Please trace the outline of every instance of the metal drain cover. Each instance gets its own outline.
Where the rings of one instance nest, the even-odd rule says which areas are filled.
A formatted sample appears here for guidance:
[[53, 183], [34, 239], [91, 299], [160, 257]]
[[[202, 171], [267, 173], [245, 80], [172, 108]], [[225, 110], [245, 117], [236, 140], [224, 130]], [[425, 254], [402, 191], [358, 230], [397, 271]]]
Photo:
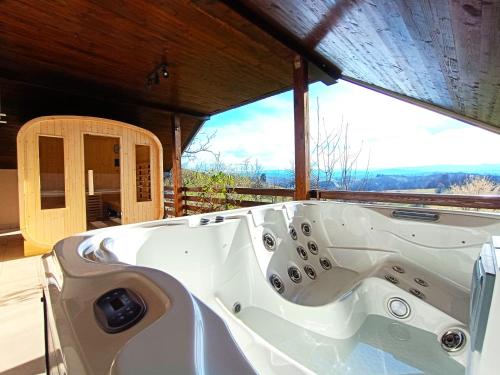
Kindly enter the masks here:
[[466, 340], [466, 336], [464, 332], [458, 329], [451, 329], [445, 332], [441, 338], [441, 345], [443, 349], [449, 352], [455, 352], [461, 349], [464, 345]]

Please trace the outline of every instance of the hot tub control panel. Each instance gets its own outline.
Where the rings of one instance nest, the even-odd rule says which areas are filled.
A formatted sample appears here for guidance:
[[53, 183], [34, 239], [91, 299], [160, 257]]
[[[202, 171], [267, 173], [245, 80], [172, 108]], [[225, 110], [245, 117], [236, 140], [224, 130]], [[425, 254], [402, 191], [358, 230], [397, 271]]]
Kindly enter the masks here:
[[139, 322], [146, 312], [146, 305], [142, 298], [131, 290], [126, 288], [117, 288], [107, 292], [97, 299], [94, 304], [94, 311], [96, 319], [103, 330], [108, 333], [116, 333], [124, 331]]

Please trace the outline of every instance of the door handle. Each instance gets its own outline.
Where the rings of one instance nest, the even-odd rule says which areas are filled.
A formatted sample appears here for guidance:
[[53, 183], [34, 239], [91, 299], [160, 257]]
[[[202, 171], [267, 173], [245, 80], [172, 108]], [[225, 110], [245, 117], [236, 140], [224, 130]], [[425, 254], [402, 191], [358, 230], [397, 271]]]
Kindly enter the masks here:
[[88, 192], [89, 196], [93, 196], [94, 194], [94, 185], [93, 170], [88, 170]]

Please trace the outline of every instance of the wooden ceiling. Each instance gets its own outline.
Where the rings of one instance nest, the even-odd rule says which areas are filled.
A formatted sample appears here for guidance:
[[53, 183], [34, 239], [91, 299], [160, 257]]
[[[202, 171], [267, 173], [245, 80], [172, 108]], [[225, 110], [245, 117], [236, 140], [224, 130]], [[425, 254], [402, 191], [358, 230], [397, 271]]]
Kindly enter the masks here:
[[[36, 75], [66, 76], [123, 90], [130, 95], [149, 102], [164, 103], [172, 107], [198, 113], [211, 114], [271, 92], [278, 91], [290, 86], [290, 67], [291, 51], [230, 10], [223, 4], [211, 1], [156, 1], [70, 0], [64, 1], [42, 0], [3, 0], [0, 4], [0, 58], [23, 68], [32, 77]], [[170, 78], [148, 91], [145, 78], [163, 60], [169, 65]]]
[[474, 123], [478, 121], [500, 128], [500, 1], [462, 0], [324, 0], [291, 1], [277, 0], [242, 0], [246, 7], [270, 24], [274, 24], [286, 30], [310, 51], [316, 52], [326, 59], [340, 67], [345, 78], [367, 85], [373, 85], [388, 91], [429, 103], [467, 117]]
[[[335, 78], [341, 69], [345, 78], [434, 105], [500, 129], [500, 2], [473, 0], [220, 0], [57, 0], [1, 0], [0, 5], [0, 89], [2, 112], [7, 112], [7, 125], [0, 125], [0, 168], [15, 168], [15, 134], [23, 123], [36, 116], [62, 114], [89, 115], [111, 118], [135, 124], [151, 130], [159, 136], [168, 156], [170, 120], [172, 112], [182, 113], [182, 131], [184, 147], [208, 116], [291, 88], [291, 61], [297, 51]], [[162, 62], [168, 63], [170, 77], [149, 89], [146, 84], [148, 75]], [[311, 80], [324, 79], [318, 70], [312, 70]], [[170, 168], [170, 160], [165, 157], [165, 168]]]
[[[8, 125], [0, 127], [0, 168], [15, 167], [15, 136], [19, 127], [33, 116], [63, 114], [83, 114], [117, 119], [145, 127], [162, 136], [169, 132], [171, 112], [183, 113], [182, 127], [184, 146], [194, 134], [207, 116], [289, 88], [291, 84], [293, 51], [276, 40], [222, 3], [216, 1], [80, 0], [55, 1], [51, 0], [1, 0], [0, 5], [0, 92], [2, 99], [2, 111], [7, 112]], [[170, 76], [151, 88], [146, 85], [148, 75], [162, 62], [167, 62]], [[168, 138], [161, 138], [168, 156]], [[165, 168], [169, 168], [170, 160], [165, 157]]]

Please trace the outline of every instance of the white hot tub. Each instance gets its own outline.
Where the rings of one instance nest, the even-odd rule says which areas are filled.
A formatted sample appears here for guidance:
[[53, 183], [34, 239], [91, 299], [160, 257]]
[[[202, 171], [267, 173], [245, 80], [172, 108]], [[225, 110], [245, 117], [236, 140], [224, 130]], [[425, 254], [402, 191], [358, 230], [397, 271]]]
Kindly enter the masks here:
[[[499, 215], [412, 209], [328, 202], [291, 202], [287, 203], [96, 230], [58, 242], [53, 253], [45, 257], [49, 363], [53, 373], [126, 374], [172, 373], [221, 374], [251, 373], [268, 374], [489, 374], [490, 348], [485, 346], [497, 323], [487, 317], [494, 305], [493, 287], [482, 292], [476, 309], [471, 309], [471, 291], [474, 267], [493, 267], [486, 275], [496, 274], [495, 235], [500, 235]], [[481, 314], [480, 323], [471, 330], [471, 310], [473, 315]]]

